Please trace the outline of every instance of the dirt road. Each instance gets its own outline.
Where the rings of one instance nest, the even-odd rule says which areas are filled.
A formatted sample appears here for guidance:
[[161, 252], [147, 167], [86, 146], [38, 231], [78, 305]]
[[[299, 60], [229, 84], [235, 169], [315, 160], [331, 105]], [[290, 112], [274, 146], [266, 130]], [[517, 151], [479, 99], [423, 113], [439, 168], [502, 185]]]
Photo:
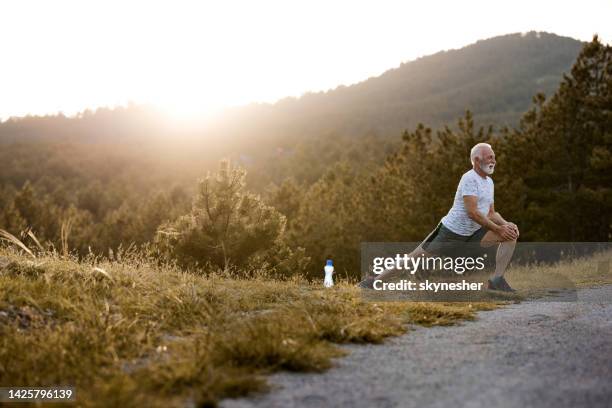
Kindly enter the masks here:
[[382, 345], [348, 346], [350, 355], [336, 361], [336, 367], [323, 374], [276, 374], [269, 379], [274, 389], [268, 394], [245, 399], [223, 401], [221, 406], [226, 408], [269, 407], [485, 407], [612, 407], [612, 286], [578, 291], [578, 301], [529, 301], [488, 312], [481, 312], [477, 320], [453, 327], [415, 328], [403, 336], [391, 339]]

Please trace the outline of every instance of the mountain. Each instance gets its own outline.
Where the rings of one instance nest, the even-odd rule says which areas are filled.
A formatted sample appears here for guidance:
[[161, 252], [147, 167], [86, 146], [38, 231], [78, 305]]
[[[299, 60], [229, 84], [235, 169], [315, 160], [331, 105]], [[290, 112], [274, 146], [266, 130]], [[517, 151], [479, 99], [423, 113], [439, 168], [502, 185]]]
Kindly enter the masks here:
[[568, 72], [578, 54], [583, 43], [574, 39], [541, 32], [511, 34], [479, 41], [460, 49], [443, 51], [405, 63], [380, 75], [350, 86], [341, 86], [325, 92], [308, 93], [298, 98], [287, 98], [274, 104], [260, 104], [239, 108], [229, 112], [215, 130], [221, 133], [245, 136], [259, 134], [269, 137], [318, 135], [327, 133], [356, 135], [371, 133], [396, 136], [406, 129], [413, 128], [420, 122], [434, 127], [453, 122], [468, 109], [474, 112], [476, 121], [485, 124], [514, 125], [530, 105], [532, 97], [539, 91], [549, 95], [554, 92], [564, 72]]
[[[272, 138], [288, 138], [329, 134], [360, 135], [373, 133], [396, 136], [403, 130], [412, 128], [420, 122], [436, 127], [454, 121], [468, 109], [472, 110], [478, 122], [489, 124], [516, 124], [521, 114], [529, 107], [532, 96], [539, 92], [550, 94], [555, 90], [563, 73], [569, 70], [583, 43], [574, 39], [541, 32], [512, 34], [486, 39], [456, 50], [443, 51], [405, 63], [380, 75], [349, 86], [341, 86], [325, 92], [307, 93], [298, 98], [286, 98], [273, 104], [253, 104], [226, 110], [216, 121], [190, 130], [195, 135], [211, 137], [226, 141], [239, 139], [244, 142]], [[175, 135], [178, 131], [154, 118], [159, 115], [136, 105], [126, 109], [87, 111], [73, 119], [60, 116], [13, 119], [0, 124], [0, 140], [28, 139], [65, 137], [104, 140], [119, 138], [124, 142], [133, 137], [163, 138], [167, 135]]]
[[305, 94], [298, 98], [287, 98], [272, 104], [255, 104], [229, 109], [212, 121], [202, 121], [189, 127], [165, 119], [161, 113], [144, 106], [86, 111], [76, 117], [54, 116], [17, 118], [0, 123], [0, 144], [19, 142], [80, 145], [82, 149], [89, 150], [98, 145], [99, 159], [103, 165], [114, 150], [131, 163], [147, 162], [165, 173], [167, 169], [188, 179], [214, 167], [220, 157], [229, 157], [247, 168], [260, 187], [271, 181], [277, 182], [289, 176], [308, 182], [315, 181], [329, 164], [344, 159], [364, 167], [367, 163], [382, 160], [400, 140], [401, 132], [412, 129], [420, 122], [432, 127], [452, 124], [468, 109], [472, 110], [477, 125], [514, 125], [529, 107], [533, 96], [540, 91], [550, 96], [555, 90], [564, 72], [568, 72], [583, 45], [580, 41], [547, 33], [532, 32], [524, 34], [511, 34], [479, 41], [460, 49], [443, 51], [405, 63], [380, 75], [349, 86], [342, 86], [323, 92]]

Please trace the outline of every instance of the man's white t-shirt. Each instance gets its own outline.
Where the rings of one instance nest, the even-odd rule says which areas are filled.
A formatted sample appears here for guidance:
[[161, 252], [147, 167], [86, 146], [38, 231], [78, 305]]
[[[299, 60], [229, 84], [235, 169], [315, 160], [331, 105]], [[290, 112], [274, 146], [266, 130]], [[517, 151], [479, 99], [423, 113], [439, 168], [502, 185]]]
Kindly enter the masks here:
[[481, 177], [473, 168], [463, 175], [459, 183], [455, 196], [453, 205], [447, 215], [443, 217], [441, 221], [443, 225], [454, 233], [465, 236], [470, 236], [482, 226], [469, 217], [464, 204], [463, 196], [470, 195], [477, 196], [477, 205], [478, 211], [484, 215], [488, 214], [491, 205], [494, 201], [494, 184], [492, 179], [488, 176], [485, 178]]

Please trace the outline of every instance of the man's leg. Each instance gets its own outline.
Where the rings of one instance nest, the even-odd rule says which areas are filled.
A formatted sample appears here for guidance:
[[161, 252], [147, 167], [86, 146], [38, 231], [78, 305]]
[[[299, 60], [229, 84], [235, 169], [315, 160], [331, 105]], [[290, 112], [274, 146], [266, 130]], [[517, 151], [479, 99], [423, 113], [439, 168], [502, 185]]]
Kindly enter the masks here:
[[[395, 269], [387, 269], [377, 275], [373, 276], [368, 276], [358, 284], [359, 287], [366, 288], [371, 288], [374, 281], [387, 279], [401, 272]], [[440, 222], [437, 227], [431, 232], [427, 236], [408, 256], [412, 258], [420, 256], [424, 254], [427, 256], [427, 252], [423, 249], [423, 245], [427, 242], [429, 242], [436, 237], [441, 225]]]
[[503, 275], [512, 257], [516, 244], [516, 240], [505, 240], [498, 234], [492, 231], [487, 231], [481, 241], [481, 246], [486, 248], [496, 244], [499, 244], [496, 255], [496, 264], [495, 271], [492, 277], [492, 279], [503, 277]]
[[[399, 271], [395, 269], [385, 269], [384, 271], [374, 277], [374, 280], [381, 280], [388, 279], [399, 273], [404, 271]], [[409, 258], [413, 258], [421, 256], [423, 254], [428, 254], [422, 249], [421, 244], [410, 253], [408, 255]]]
[[[422, 247], [426, 246], [436, 239], [440, 239], [439, 235], [442, 225], [441, 221], [426, 237], [412, 252], [408, 254], [408, 258], [415, 258], [424, 255], [424, 257], [428, 257], [429, 253]], [[393, 276], [398, 274], [398, 271], [394, 269], [384, 270], [380, 275], [374, 277], [373, 280], [378, 280], [387, 279]]]

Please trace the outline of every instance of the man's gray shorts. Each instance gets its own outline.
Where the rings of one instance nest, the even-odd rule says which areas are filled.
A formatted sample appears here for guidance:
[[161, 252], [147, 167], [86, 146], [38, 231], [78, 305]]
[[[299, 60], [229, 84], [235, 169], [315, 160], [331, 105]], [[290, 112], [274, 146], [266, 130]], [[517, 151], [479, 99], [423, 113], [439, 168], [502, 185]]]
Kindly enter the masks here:
[[436, 228], [431, 232], [422, 244], [422, 248], [427, 252], [435, 255], [458, 256], [471, 256], [477, 253], [481, 252], [480, 242], [488, 230], [482, 227], [469, 236], [465, 236], [457, 234], [447, 228], [440, 222]]

